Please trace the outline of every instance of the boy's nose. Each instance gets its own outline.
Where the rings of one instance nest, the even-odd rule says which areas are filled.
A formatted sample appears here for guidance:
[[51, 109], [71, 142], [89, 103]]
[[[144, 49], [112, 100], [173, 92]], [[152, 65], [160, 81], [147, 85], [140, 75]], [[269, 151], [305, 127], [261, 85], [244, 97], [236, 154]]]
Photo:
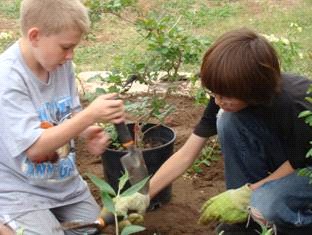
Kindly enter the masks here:
[[70, 50], [68, 50], [65, 56], [66, 61], [67, 60], [69, 60], [73, 59], [74, 54], [74, 50], [72, 49]]
[[218, 95], [216, 95], [215, 98], [215, 103], [219, 106], [223, 104], [222, 99], [222, 97]]

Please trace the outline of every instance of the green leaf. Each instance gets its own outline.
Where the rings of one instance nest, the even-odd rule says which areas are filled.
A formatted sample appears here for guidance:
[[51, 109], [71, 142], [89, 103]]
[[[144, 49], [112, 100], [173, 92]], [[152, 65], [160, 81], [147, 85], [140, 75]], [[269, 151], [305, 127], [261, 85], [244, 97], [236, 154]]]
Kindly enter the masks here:
[[143, 188], [150, 178], [150, 176], [147, 177], [139, 182], [135, 184], [122, 193], [121, 196], [129, 196], [137, 192], [141, 189]]
[[300, 118], [306, 117], [312, 114], [312, 112], [308, 110], [304, 111], [303, 111], [297, 116]]
[[122, 190], [126, 184], [129, 179], [129, 174], [127, 170], [125, 170], [125, 172], [119, 179], [119, 187], [118, 185], [119, 190]]
[[210, 161], [206, 159], [205, 159], [200, 163], [202, 163], [207, 166], [210, 166], [211, 165], [211, 161]]
[[146, 230], [145, 229], [144, 227], [137, 225], [130, 225], [128, 226], [127, 226], [122, 230], [121, 235], [127, 235], [135, 233], [142, 231]]
[[84, 174], [98, 187], [101, 192], [105, 192], [111, 195], [116, 196], [116, 192], [114, 190], [108, 183], [94, 175], [89, 173]]
[[105, 206], [106, 209], [111, 212], [115, 214], [115, 208], [113, 199], [111, 198], [109, 194], [105, 192], [101, 192], [101, 195], [103, 206]]
[[307, 97], [305, 98], [308, 102], [312, 103], [312, 97]]
[[312, 115], [309, 115], [311, 116], [307, 116], [305, 119], [305, 122], [310, 126], [312, 126]]
[[201, 173], [203, 171], [200, 167], [199, 165], [194, 165], [193, 168], [194, 172], [197, 173]]
[[312, 148], [310, 149], [309, 150], [306, 155], [306, 158], [308, 158], [312, 157]]
[[102, 94], [106, 94], [107, 93], [105, 89], [103, 88], [99, 88], [98, 86], [95, 90], [95, 93], [97, 96]]
[[306, 168], [303, 168], [299, 170], [298, 173], [299, 176], [307, 176], [309, 172], [310, 171]]

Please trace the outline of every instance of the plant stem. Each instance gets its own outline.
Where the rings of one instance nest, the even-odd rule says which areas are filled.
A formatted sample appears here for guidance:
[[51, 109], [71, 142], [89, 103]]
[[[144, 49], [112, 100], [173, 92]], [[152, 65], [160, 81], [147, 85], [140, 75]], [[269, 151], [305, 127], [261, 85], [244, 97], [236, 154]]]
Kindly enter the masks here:
[[116, 235], [120, 234], [119, 233], [118, 220], [117, 215], [118, 214], [114, 213], [115, 223], [115, 229]]

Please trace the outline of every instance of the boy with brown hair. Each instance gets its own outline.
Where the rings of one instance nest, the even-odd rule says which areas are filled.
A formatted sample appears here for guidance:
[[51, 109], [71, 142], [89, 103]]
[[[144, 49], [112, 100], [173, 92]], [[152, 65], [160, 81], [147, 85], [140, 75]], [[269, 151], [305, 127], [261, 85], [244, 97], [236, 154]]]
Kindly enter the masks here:
[[[64, 234], [60, 227], [60, 222], [78, 220], [89, 222], [93, 222], [99, 214], [100, 209], [91, 194], [86, 183], [79, 174], [76, 164], [76, 155], [73, 138], [80, 136], [86, 140], [86, 146], [91, 154], [101, 154], [109, 142], [109, 137], [95, 123], [104, 121], [118, 123], [124, 120], [124, 109], [123, 102], [117, 98], [115, 94], [102, 95], [95, 100], [86, 108], [82, 110], [75, 85], [75, 80], [72, 63], [74, 49], [88, 30], [90, 25], [87, 10], [80, 0], [23, 0], [21, 4], [20, 20], [22, 36], [19, 40], [0, 55], [0, 104], [2, 125], [0, 127], [0, 222], [13, 230], [23, 229], [23, 234]], [[66, 234], [92, 234], [95, 230], [86, 229], [77, 231], [65, 231]]]
[[[244, 28], [230, 31], [221, 36], [208, 50], [203, 59], [200, 75], [203, 87], [207, 89], [211, 97], [210, 101], [202, 117], [189, 138], [183, 146], [167, 160], [151, 179], [149, 195], [152, 197], [186, 171], [200, 153], [209, 137], [218, 134], [225, 163], [225, 176], [227, 191], [208, 200], [201, 209], [200, 223], [207, 224], [211, 221], [218, 221], [223, 222], [217, 229], [217, 234], [257, 234], [262, 228], [255, 223], [247, 223], [249, 212], [253, 219], [261, 224], [276, 227], [279, 234], [310, 234], [312, 230], [312, 185], [307, 177], [298, 176], [298, 169], [307, 167], [312, 170], [312, 158], [305, 158], [306, 154], [311, 147], [309, 143], [312, 139], [312, 130], [298, 114], [305, 110], [312, 110], [312, 105], [305, 98], [312, 95], [306, 93], [312, 83], [309, 79], [291, 74], [281, 73], [277, 54], [272, 46], [264, 37], [248, 29]], [[127, 208], [134, 209], [130, 203]]]

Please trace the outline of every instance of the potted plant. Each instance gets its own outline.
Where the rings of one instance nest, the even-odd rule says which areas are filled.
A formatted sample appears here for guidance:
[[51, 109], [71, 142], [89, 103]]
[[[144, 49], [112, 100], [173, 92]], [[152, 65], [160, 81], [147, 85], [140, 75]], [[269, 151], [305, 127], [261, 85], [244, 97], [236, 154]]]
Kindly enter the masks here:
[[[135, 97], [135, 101], [126, 101], [126, 108], [128, 112], [131, 115], [130, 120], [127, 124], [129, 130], [133, 138], [136, 148], [141, 150], [146, 164], [149, 175], [153, 175], [160, 167], [173, 153], [176, 135], [173, 129], [163, 124], [164, 119], [175, 109], [172, 106], [166, 103], [164, 99], [158, 96], [147, 96], [145, 97]], [[104, 173], [105, 177], [112, 187], [116, 189], [118, 185], [118, 180], [124, 172], [121, 163], [120, 158], [126, 154], [127, 154], [127, 150], [123, 148], [119, 140], [118, 135], [114, 126], [110, 124], [103, 125], [103, 127], [110, 135], [112, 139], [112, 143], [108, 149], [103, 153], [102, 158]], [[150, 209], [158, 208], [161, 204], [169, 202], [171, 195], [171, 185], [170, 185], [154, 197], [150, 204]], [[131, 186], [127, 183], [125, 189]]]
[[[162, 164], [165, 161], [172, 155], [176, 135], [172, 129], [164, 125], [164, 120], [175, 108], [166, 102], [166, 96], [175, 89], [174, 85], [175, 81], [180, 81], [180, 76], [179, 71], [183, 64], [194, 64], [199, 62], [202, 51], [208, 44], [207, 40], [198, 39], [190, 35], [186, 35], [178, 25], [180, 19], [173, 20], [168, 16], [159, 15], [156, 13], [146, 14], [140, 11], [136, 1], [110, 1], [106, 3], [96, 0], [86, 0], [85, 2], [90, 9], [91, 17], [94, 21], [99, 20], [101, 15], [107, 13], [112, 14], [127, 22], [136, 29], [137, 33], [143, 38], [140, 40], [142, 51], [138, 54], [134, 54], [116, 57], [114, 69], [103, 76], [99, 74], [88, 80], [96, 80], [100, 82], [94, 93], [87, 93], [86, 96], [90, 100], [100, 94], [112, 92], [119, 92], [126, 102], [127, 111], [131, 114], [129, 128], [135, 141], [136, 147], [142, 151], [149, 173], [154, 174]], [[120, 158], [127, 153], [118, 141], [118, 137], [113, 126], [105, 125], [103, 128], [110, 133], [112, 140], [112, 145], [103, 154], [102, 159], [104, 166], [104, 174], [109, 183], [116, 189], [118, 184], [118, 180], [123, 173]], [[170, 200], [171, 192], [171, 184], [152, 200], [151, 207], [154, 208]], [[132, 96], [127, 93], [133, 82], [137, 82], [145, 85], [147, 89], [142, 97]], [[126, 8], [136, 9], [132, 12], [138, 13], [138, 17], [131, 21], [124, 18], [123, 11]], [[169, 81], [169, 85], [159, 92], [158, 87], [161, 80]]]
[[[94, 80], [101, 81], [103, 84], [96, 88], [95, 93], [86, 93], [86, 98], [91, 100], [101, 94], [111, 92], [117, 92], [125, 101], [126, 110], [130, 115], [127, 124], [129, 130], [133, 138], [136, 148], [141, 150], [146, 164], [149, 175], [153, 175], [160, 167], [173, 153], [176, 135], [173, 129], [163, 124], [166, 117], [174, 111], [174, 107], [166, 102], [164, 93], [160, 94], [156, 94], [152, 89], [148, 92], [144, 94], [144, 97], [135, 96], [127, 93], [133, 83], [139, 80], [138, 75], [133, 75], [126, 77], [121, 73], [111, 72], [106, 78], [99, 74], [88, 80]], [[127, 154], [127, 149], [123, 148], [114, 125], [110, 124], [103, 124], [99, 123], [103, 128], [111, 137], [111, 144], [102, 155], [103, 170], [105, 178], [112, 187], [117, 190], [119, 183], [119, 179], [125, 172], [120, 162], [121, 157]], [[152, 199], [150, 205], [150, 209], [156, 208], [165, 203], [170, 202], [172, 185], [170, 185]], [[126, 189], [130, 187], [129, 181], [123, 189]]]

